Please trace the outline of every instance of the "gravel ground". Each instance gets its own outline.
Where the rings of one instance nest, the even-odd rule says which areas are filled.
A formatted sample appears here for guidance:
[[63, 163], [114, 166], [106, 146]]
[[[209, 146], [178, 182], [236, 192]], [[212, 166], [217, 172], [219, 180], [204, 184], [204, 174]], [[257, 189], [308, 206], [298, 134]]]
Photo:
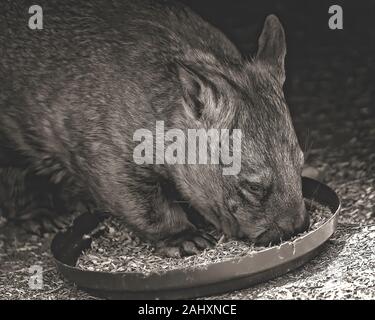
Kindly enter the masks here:
[[[237, 299], [353, 299], [375, 298], [375, 280], [374, 275], [375, 247], [375, 88], [373, 77], [375, 70], [375, 54], [365, 47], [345, 44], [339, 45], [316, 41], [301, 48], [295, 48], [305, 36], [300, 30], [293, 35], [296, 44], [290, 51], [287, 67], [287, 97], [300, 141], [306, 153], [306, 164], [318, 169], [320, 179], [335, 189], [342, 199], [342, 211], [339, 227], [333, 238], [327, 245], [323, 253], [300, 269], [273, 280], [248, 289], [212, 298]], [[5, 226], [0, 231], [0, 299], [94, 299], [58, 276], [48, 249], [51, 235], [42, 238], [27, 236], [20, 230], [11, 226]], [[248, 33], [256, 29], [241, 23], [236, 19], [227, 23], [236, 37], [239, 47], [243, 50], [255, 47], [246, 38]], [[34, 264], [42, 265], [44, 272], [44, 288], [40, 290], [30, 290], [28, 286], [29, 275], [28, 268]], [[371, 28], [366, 28], [368, 33], [373, 32]]]
[[[43, 238], [27, 235], [20, 228], [10, 227], [6, 227], [0, 231], [1, 236], [0, 245], [0, 299], [41, 299], [45, 300], [66, 299], [84, 299], [93, 298], [66, 281], [58, 274], [50, 253], [49, 246], [53, 235], [47, 235]], [[30, 276], [29, 268], [36, 265], [43, 267], [43, 289], [39, 290], [31, 290], [29, 286]]]

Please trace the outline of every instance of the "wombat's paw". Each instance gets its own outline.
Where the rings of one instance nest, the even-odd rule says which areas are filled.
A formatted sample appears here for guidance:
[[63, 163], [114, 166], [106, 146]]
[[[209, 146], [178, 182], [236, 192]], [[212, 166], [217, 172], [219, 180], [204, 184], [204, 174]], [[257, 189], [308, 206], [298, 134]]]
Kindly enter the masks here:
[[23, 221], [17, 221], [16, 224], [20, 226], [26, 233], [39, 236], [42, 236], [46, 234], [52, 234], [64, 229], [69, 226], [72, 222], [72, 217], [67, 215], [58, 216], [57, 217], [49, 216], [40, 217]]
[[213, 237], [208, 234], [205, 234], [197, 232], [191, 232], [191, 233], [180, 235], [171, 239], [165, 240], [158, 243], [156, 249], [157, 253], [160, 255], [173, 258], [179, 258], [190, 255], [199, 254], [202, 250], [213, 247], [217, 241]]

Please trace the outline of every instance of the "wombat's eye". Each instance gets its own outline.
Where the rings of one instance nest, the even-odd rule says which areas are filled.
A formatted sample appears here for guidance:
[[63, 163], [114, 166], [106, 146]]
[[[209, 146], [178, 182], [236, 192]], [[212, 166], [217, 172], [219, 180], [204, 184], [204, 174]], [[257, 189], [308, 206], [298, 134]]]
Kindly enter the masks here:
[[247, 182], [246, 184], [241, 183], [239, 187], [240, 194], [248, 200], [254, 199], [254, 196], [256, 200], [257, 199], [262, 198], [264, 194], [264, 189], [262, 185], [257, 183], [251, 183]]
[[259, 184], [248, 184], [247, 187], [248, 191], [254, 193], [258, 194], [262, 194], [263, 192], [263, 187]]

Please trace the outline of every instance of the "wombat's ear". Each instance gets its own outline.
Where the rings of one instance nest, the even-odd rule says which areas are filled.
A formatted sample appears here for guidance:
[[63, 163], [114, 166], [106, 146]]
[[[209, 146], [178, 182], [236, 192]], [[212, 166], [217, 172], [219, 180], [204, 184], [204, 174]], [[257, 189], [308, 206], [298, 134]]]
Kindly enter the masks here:
[[192, 67], [178, 61], [177, 66], [177, 71], [178, 75], [181, 85], [183, 94], [184, 104], [185, 109], [188, 115], [193, 118], [198, 119], [202, 116], [203, 112], [208, 108], [215, 108], [215, 101], [214, 88], [212, 83], [196, 70]]
[[284, 62], [286, 54], [286, 46], [285, 33], [283, 28], [278, 18], [274, 15], [270, 15], [266, 18], [263, 29], [258, 41], [258, 51], [256, 57], [257, 60], [267, 64], [272, 67], [273, 67], [275, 72], [279, 74], [282, 84], [285, 80], [285, 75]]

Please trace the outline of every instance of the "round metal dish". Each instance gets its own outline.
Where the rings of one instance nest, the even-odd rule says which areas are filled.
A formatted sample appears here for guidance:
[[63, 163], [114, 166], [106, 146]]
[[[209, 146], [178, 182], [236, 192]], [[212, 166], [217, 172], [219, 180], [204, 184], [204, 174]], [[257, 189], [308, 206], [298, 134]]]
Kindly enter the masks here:
[[86, 236], [96, 228], [105, 217], [99, 214], [84, 214], [76, 219], [72, 226], [67, 230], [56, 235], [51, 244], [51, 250], [59, 271], [68, 279], [92, 294], [103, 297], [117, 299], [185, 299], [223, 293], [244, 288], [276, 277], [302, 265], [315, 256], [323, 249], [325, 243], [335, 231], [340, 209], [340, 201], [335, 192], [327, 186], [315, 180], [308, 178], [303, 178], [303, 191], [305, 198], [312, 199], [330, 208], [333, 216], [319, 228], [304, 235], [292, 242], [285, 242], [278, 246], [271, 247], [245, 256], [195, 269], [181, 269], [169, 271], [161, 274], [150, 274], [118, 272], [120, 273], [88, 271], [76, 268], [75, 264], [82, 251], [90, 247], [92, 239]]

